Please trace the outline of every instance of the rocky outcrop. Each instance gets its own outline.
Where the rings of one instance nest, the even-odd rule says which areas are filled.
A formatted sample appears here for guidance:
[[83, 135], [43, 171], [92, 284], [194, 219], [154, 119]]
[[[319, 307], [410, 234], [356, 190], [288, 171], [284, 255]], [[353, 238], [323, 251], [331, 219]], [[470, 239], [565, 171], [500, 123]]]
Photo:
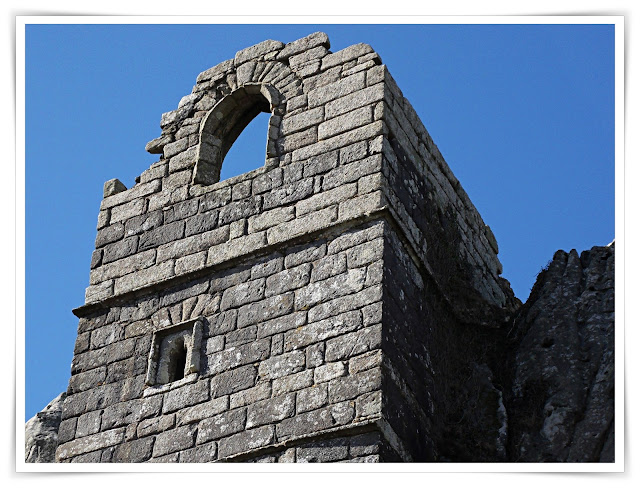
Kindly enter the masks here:
[[438, 458], [439, 462], [614, 462], [614, 247], [613, 243], [605, 247], [596, 247], [582, 253], [558, 251], [548, 265], [539, 275], [528, 300], [524, 305], [513, 299], [507, 315], [496, 315], [493, 323], [468, 324], [456, 323], [434, 329], [433, 341], [438, 344], [431, 357], [436, 373], [434, 426], [436, 430]]
[[546, 269], [541, 272], [528, 300], [515, 319], [511, 338], [516, 345], [512, 354], [512, 364], [508, 366], [513, 375], [507, 402], [509, 418], [509, 456], [512, 461], [529, 462], [614, 462], [614, 247], [613, 243], [606, 247], [596, 247], [582, 253], [558, 251]]
[[62, 407], [66, 394], [61, 393], [44, 408], [28, 421], [25, 426], [25, 462], [30, 463], [47, 463], [54, 462], [56, 448], [58, 441], [58, 431], [61, 420]]

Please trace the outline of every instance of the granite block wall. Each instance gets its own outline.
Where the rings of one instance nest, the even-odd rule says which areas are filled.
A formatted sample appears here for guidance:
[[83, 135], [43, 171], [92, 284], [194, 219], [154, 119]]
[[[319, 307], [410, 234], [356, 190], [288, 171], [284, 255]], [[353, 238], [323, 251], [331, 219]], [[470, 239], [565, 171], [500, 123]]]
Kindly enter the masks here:
[[[413, 110], [372, 48], [360, 43], [332, 54], [326, 34], [316, 33], [288, 44], [269, 40], [236, 53], [235, 57], [199, 74], [192, 92], [181, 100], [177, 109], [161, 116], [161, 136], [146, 145], [149, 152], [162, 155], [128, 190], [117, 179], [107, 182], [99, 210], [96, 243], [84, 305], [74, 311], [80, 320], [69, 386], [63, 407], [56, 458], [60, 462], [207, 462], [211, 461], [332, 462], [432, 461], [438, 459], [437, 444], [441, 431], [434, 426], [445, 403], [437, 388], [439, 369], [429, 359], [438, 347], [435, 330], [456, 323], [482, 324], [507, 314], [509, 288], [501, 278], [495, 239], [457, 182]], [[270, 113], [263, 167], [219, 182], [224, 156], [249, 120], [262, 111]]]

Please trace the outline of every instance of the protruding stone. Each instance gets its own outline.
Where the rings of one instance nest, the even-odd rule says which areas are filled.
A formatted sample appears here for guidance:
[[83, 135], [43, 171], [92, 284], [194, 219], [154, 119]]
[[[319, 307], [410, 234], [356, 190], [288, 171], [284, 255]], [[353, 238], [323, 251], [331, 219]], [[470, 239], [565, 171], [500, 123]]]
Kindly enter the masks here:
[[284, 45], [281, 41], [267, 40], [260, 43], [237, 52], [234, 59], [235, 66], [239, 66], [247, 61], [258, 58], [268, 53], [281, 49]]
[[330, 48], [330, 42], [326, 33], [322, 32], [316, 32], [305, 37], [289, 43], [284, 47], [280, 53], [278, 53], [277, 59], [286, 59], [292, 56], [314, 48], [318, 46], [322, 46], [328, 49]]
[[163, 152], [164, 146], [171, 142], [173, 138], [169, 135], [165, 134], [147, 143], [145, 147], [146, 151], [152, 154], [162, 154]]
[[103, 198], [105, 198], [127, 190], [127, 188], [120, 180], [116, 179], [112, 179], [105, 182], [103, 190]]

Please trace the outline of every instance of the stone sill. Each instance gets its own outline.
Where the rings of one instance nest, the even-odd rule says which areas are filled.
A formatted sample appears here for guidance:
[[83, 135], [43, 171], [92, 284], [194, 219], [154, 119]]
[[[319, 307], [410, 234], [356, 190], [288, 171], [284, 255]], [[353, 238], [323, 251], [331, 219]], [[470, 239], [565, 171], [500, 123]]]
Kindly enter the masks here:
[[178, 388], [188, 384], [195, 383], [200, 376], [198, 372], [190, 374], [179, 380], [169, 383], [157, 386], [148, 386], [143, 392], [143, 398], [153, 396], [158, 394], [167, 392]]

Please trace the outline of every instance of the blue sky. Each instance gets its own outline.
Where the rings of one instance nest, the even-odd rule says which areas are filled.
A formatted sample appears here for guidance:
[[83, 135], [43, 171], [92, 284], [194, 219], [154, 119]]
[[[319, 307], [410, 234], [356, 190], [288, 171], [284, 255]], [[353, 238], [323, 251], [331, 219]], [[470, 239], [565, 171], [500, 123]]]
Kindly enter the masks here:
[[[199, 72], [232, 57], [238, 50], [269, 38], [288, 42], [319, 30], [329, 33], [332, 52], [362, 41], [374, 47], [415, 109], [447, 161], [498, 240], [504, 273], [519, 298], [525, 301], [536, 276], [558, 249], [582, 251], [596, 245], [607, 245], [614, 237], [614, 27], [610, 25], [312, 25], [28, 25], [26, 29], [26, 104], [25, 219], [26, 285], [25, 420], [32, 416], [67, 387], [78, 321], [70, 311], [84, 303], [103, 182], [116, 177], [127, 186], [158, 157], [144, 152], [144, 144], [160, 135], [160, 114], [175, 109], [181, 97], [189, 94]], [[259, 125], [256, 132], [245, 131], [222, 168], [228, 177], [262, 165], [266, 132]], [[245, 145], [254, 147], [250, 154], [235, 150]]]

